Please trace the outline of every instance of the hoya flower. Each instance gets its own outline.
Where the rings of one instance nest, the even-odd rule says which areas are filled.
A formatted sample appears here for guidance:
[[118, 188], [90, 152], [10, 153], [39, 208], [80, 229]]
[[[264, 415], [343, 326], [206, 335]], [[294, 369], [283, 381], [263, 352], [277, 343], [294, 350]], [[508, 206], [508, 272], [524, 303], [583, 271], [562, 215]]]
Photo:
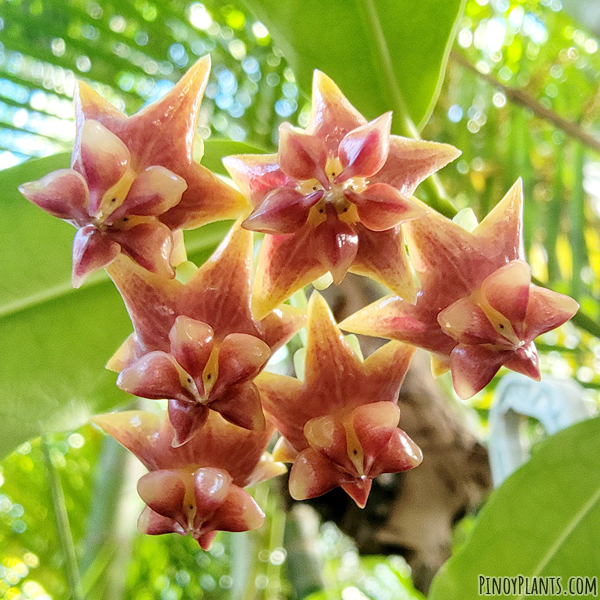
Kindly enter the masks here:
[[250, 200], [255, 209], [244, 222], [244, 228], [267, 233], [260, 252], [254, 302], [255, 313], [260, 317], [313, 280], [329, 272], [337, 285], [348, 270], [369, 276], [383, 283], [403, 297], [412, 298], [414, 294], [412, 278], [405, 253], [400, 224], [425, 214], [426, 210], [411, 200], [412, 193], [422, 180], [458, 156], [459, 151], [448, 145], [408, 139], [390, 134], [391, 112], [369, 122], [351, 105], [331, 79], [319, 71], [314, 71], [312, 113], [306, 131], [299, 130], [286, 123], [281, 126], [278, 155], [246, 155], [227, 157], [224, 163], [235, 182]]
[[171, 441], [174, 433], [169, 420], [144, 411], [131, 411], [96, 416], [93, 421], [126, 448], [135, 454], [149, 471], [138, 481], [138, 493], [146, 505], [138, 520], [138, 530], [151, 535], [168, 533], [191, 534], [205, 551], [209, 548], [217, 531], [246, 531], [260, 527], [264, 519], [264, 513], [244, 488], [285, 472], [284, 465], [275, 462], [265, 449], [275, 429], [270, 425], [259, 431], [247, 431], [228, 423], [215, 413], [210, 414], [202, 433], [183, 447], [172, 448]]
[[577, 303], [569, 297], [531, 284], [531, 274], [529, 266], [524, 261], [516, 260], [510, 262], [487, 277], [471, 296], [458, 300], [439, 313], [438, 321], [443, 330], [457, 342], [450, 355], [450, 368], [454, 376], [454, 386], [460, 396], [466, 399], [485, 387], [502, 365], [536, 379], [540, 379], [536, 348], [533, 339], [561, 325], [575, 314], [578, 308]]
[[72, 280], [74, 287], [79, 287], [87, 276], [111, 263], [121, 251], [143, 267], [160, 275], [170, 277], [174, 275], [170, 260], [174, 245], [172, 231], [158, 219], [179, 202], [187, 186], [184, 179], [162, 166], [152, 165], [137, 174], [132, 167], [131, 155], [126, 145], [98, 121], [88, 120], [82, 124], [72, 169], [62, 169], [49, 174], [38, 181], [21, 185], [19, 189], [26, 198], [54, 216], [69, 222], [78, 228], [73, 245]]
[[431, 211], [425, 218], [407, 224], [406, 235], [410, 254], [422, 284], [414, 305], [397, 297], [389, 296], [356, 313], [340, 324], [347, 331], [405, 341], [432, 351], [434, 371], [438, 374], [450, 368], [455, 390], [460, 397], [469, 398], [487, 385], [502, 365], [539, 381], [540, 377], [537, 352], [533, 340], [539, 335], [560, 326], [574, 315], [578, 308], [577, 303], [569, 297], [531, 284], [531, 272], [524, 259], [522, 232], [522, 187], [520, 179], [494, 209], [472, 233], [442, 216]]
[[22, 185], [19, 189], [27, 198], [51, 214], [70, 222], [78, 228], [73, 247], [73, 283], [76, 288], [93, 272], [111, 263], [121, 251], [144, 267], [163, 276], [174, 276], [171, 262], [180, 262], [183, 245], [180, 237], [173, 237], [173, 232], [217, 220], [237, 217], [247, 211], [246, 202], [239, 193], [194, 161], [194, 142], [200, 105], [210, 68], [209, 56], [198, 61], [167, 95], [131, 117], [126, 116], [84, 83], [78, 82], [75, 98], [77, 135], [70, 169], [56, 171], [38, 181]]
[[[160, 165], [172, 171], [185, 180], [187, 187], [182, 196], [181, 201], [161, 215], [160, 220], [172, 230], [195, 228], [205, 223], [238, 217], [247, 211], [247, 204], [241, 194], [225, 183], [209, 170], [194, 161], [200, 154], [195, 147], [197, 126], [200, 107], [210, 71], [210, 56], [206, 55], [196, 62], [176, 85], [162, 98], [129, 118], [83, 82], [78, 82], [75, 97], [75, 116], [77, 128], [80, 132], [85, 120], [96, 120], [123, 141], [131, 153], [132, 167], [137, 174], [152, 165]], [[75, 148], [76, 156], [79, 139], [78, 135]]]
[[258, 321], [251, 314], [251, 301], [253, 233], [234, 226], [210, 259], [199, 268], [185, 285], [176, 279], [166, 279], [141, 268], [126, 257], [120, 257], [109, 266], [108, 271], [124, 299], [135, 330], [107, 366], [120, 373], [116, 385], [132, 394], [152, 399], [169, 399], [169, 415], [176, 434], [173, 444], [180, 445], [190, 439], [206, 420], [210, 410], [220, 412], [223, 417], [241, 427], [251, 429], [264, 427], [264, 420], [258, 391], [252, 381], [275, 350], [287, 342], [305, 322], [304, 312], [285, 305]]
[[373, 478], [383, 473], [401, 472], [417, 466], [422, 460], [420, 449], [398, 426], [400, 412], [396, 403], [399, 390], [414, 350], [403, 343], [389, 342], [363, 362], [341, 334], [324, 299], [316, 292], [310, 298], [304, 381], [266, 372], [261, 373], [256, 381], [262, 395], [264, 407], [282, 435], [274, 452], [275, 459], [293, 463], [289, 483], [291, 496], [298, 500], [319, 496], [340, 485], [362, 508], [366, 504]]

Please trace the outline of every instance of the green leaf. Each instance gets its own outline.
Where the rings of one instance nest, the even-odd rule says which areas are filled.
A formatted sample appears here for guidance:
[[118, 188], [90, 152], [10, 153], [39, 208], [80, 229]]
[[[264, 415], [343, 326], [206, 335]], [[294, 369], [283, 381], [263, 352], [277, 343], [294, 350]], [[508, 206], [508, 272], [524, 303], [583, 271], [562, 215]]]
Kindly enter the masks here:
[[[23, 198], [17, 191], [18, 184], [38, 179], [54, 169], [69, 167], [69, 154], [63, 154], [28, 162], [0, 173], [0, 188], [3, 192], [0, 208], [0, 337], [0, 418], [3, 434], [0, 438], [0, 457], [6, 455], [21, 443], [44, 433], [73, 429], [83, 424], [94, 414], [109, 410], [131, 399], [114, 385], [115, 374], [105, 370], [104, 365], [132, 330], [124, 305], [117, 291], [104, 273], [95, 274], [79, 291], [70, 287], [71, 251], [74, 229], [68, 224], [50, 216]], [[199, 264], [204, 261], [228, 231], [230, 222], [212, 224], [187, 234], [190, 258]]]
[[19, 444], [44, 432], [65, 430], [80, 426], [95, 412], [107, 410], [125, 400], [125, 395], [114, 386], [114, 374], [106, 372], [103, 365], [132, 329], [118, 294], [106, 277], [96, 277], [80, 290], [73, 290], [70, 281], [72, 241], [74, 230], [70, 225], [53, 218], [25, 200], [16, 190], [18, 184], [39, 178], [52, 170], [69, 166], [69, 156], [64, 154], [23, 164], [0, 174], [0, 184], [4, 194], [0, 206], [0, 340], [0, 416], [3, 426], [3, 434], [0, 438], [0, 456], [7, 454]]
[[[478, 597], [479, 576], [562, 576], [562, 584], [565, 588], [570, 576], [596, 576], [600, 570], [600, 527], [600, 471], [597, 466], [600, 449], [600, 417], [579, 423], [554, 435], [541, 444], [530, 460], [494, 491], [482, 510], [469, 539], [454, 557], [445, 564], [433, 581], [429, 600], [460, 600]], [[523, 598], [517, 594], [505, 598]]]
[[244, 142], [239, 142], [226, 139], [212, 139], [203, 141], [204, 151], [200, 161], [203, 166], [218, 174], [228, 176], [228, 173], [222, 163], [222, 158], [226, 156], [241, 154], [263, 154], [265, 150]]
[[463, 2], [459, 0], [328, 0], [243, 0], [249, 9], [266, 25], [275, 43], [282, 51], [292, 67], [303, 90], [309, 91], [313, 69], [320, 69], [333, 79], [348, 98], [369, 120], [391, 109], [395, 114], [393, 130], [402, 134], [401, 121], [406, 112], [419, 129], [425, 124], [438, 97], [448, 55]]

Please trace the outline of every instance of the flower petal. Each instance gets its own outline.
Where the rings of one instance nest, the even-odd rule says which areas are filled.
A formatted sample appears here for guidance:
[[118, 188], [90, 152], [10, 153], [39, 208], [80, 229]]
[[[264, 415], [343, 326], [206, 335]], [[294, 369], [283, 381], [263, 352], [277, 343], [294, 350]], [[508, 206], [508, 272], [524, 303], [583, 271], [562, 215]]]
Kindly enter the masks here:
[[370, 355], [363, 363], [370, 383], [377, 391], [377, 398], [396, 402], [400, 388], [410, 365], [415, 350], [414, 346], [394, 341], [385, 344]]
[[[316, 414], [311, 410], [313, 404], [325, 404], [313, 396], [309, 397], [313, 402], [307, 401], [302, 394], [303, 383], [295, 378], [262, 371], [254, 381], [259, 389], [264, 410], [268, 415], [269, 419], [294, 450], [294, 457], [301, 451], [309, 447], [303, 432], [304, 424]], [[280, 455], [276, 460], [285, 460]]]
[[402, 231], [399, 226], [383, 231], [371, 231], [358, 222], [354, 227], [358, 237], [358, 250], [357, 255], [350, 269], [354, 273], [366, 276], [380, 283], [410, 302], [414, 301], [416, 293], [414, 279], [406, 251]]
[[209, 551], [216, 536], [218, 532], [216, 529], [207, 533], [200, 533], [194, 536], [194, 537], [200, 546], [204, 551]]
[[517, 336], [523, 336], [522, 326], [526, 313], [530, 293], [531, 271], [528, 264], [520, 260], [514, 260], [500, 268], [485, 279], [481, 286], [481, 292], [491, 307], [503, 315], [511, 324]]
[[201, 428], [207, 420], [209, 412], [209, 408], [205, 405], [195, 402], [189, 402], [170, 399], [168, 403], [168, 415], [175, 434], [172, 443], [172, 447], [177, 448], [187, 443]]
[[336, 183], [343, 182], [353, 177], [370, 177], [376, 174], [384, 165], [388, 156], [392, 113], [388, 112], [374, 120], [351, 131], [344, 137], [339, 146], [339, 156], [343, 169], [341, 173], [334, 179]]
[[[73, 154], [73, 168], [82, 174], [86, 181], [90, 194], [88, 211], [90, 216], [96, 215], [99, 211], [105, 194], [117, 185], [127, 172], [131, 158], [129, 150], [123, 141], [99, 122], [89, 119], [84, 121], [78, 136]], [[122, 197], [118, 199], [122, 203], [128, 190], [121, 190]]]
[[288, 123], [283, 123], [279, 129], [279, 145], [278, 160], [281, 170], [292, 179], [300, 181], [314, 179], [320, 182], [325, 189], [329, 189], [330, 185], [328, 176], [326, 172], [327, 150], [322, 140], [317, 137], [303, 133], [295, 129]]
[[321, 264], [320, 255], [316, 250], [316, 245], [314, 239], [314, 226], [308, 223], [294, 234], [271, 236], [265, 236], [261, 245], [258, 261], [257, 271], [252, 300], [252, 313], [256, 319], [263, 319], [269, 312], [277, 307], [295, 292], [327, 272], [327, 267]]
[[484, 312], [469, 296], [458, 300], [439, 313], [438, 321], [444, 332], [460, 343], [465, 344], [476, 344], [491, 343], [499, 346], [510, 347], [509, 343], [497, 332]]
[[199, 466], [209, 466], [221, 469], [228, 472], [232, 477], [235, 484], [244, 487], [248, 484], [274, 432], [274, 427], [268, 423], [265, 428], [251, 431], [239, 427], [228, 422], [217, 412], [210, 410], [208, 418], [202, 429], [201, 434], [194, 436], [180, 451], [188, 462], [194, 462]]
[[315, 228], [314, 234], [316, 239], [314, 240], [316, 256], [327, 271], [331, 272], [335, 285], [340, 284], [354, 260], [358, 251], [358, 236], [352, 227], [346, 223], [339, 220], [335, 208], [329, 203], [326, 208], [327, 216], [326, 220]]
[[250, 494], [233, 483], [229, 488], [229, 492], [224, 501], [209, 519], [203, 525], [203, 529], [210, 529], [222, 531], [240, 532], [253, 530], [259, 528], [263, 524], [265, 516], [263, 512]]
[[[332, 412], [345, 406], [348, 400], [348, 395], [356, 386], [363, 374], [362, 364], [359, 358], [336, 325], [333, 315], [325, 299], [317, 292], [313, 292], [309, 300], [308, 310], [309, 316], [307, 327], [307, 341], [305, 371], [305, 385], [311, 387], [325, 387], [328, 391], [327, 395], [328, 399], [327, 406], [322, 406], [321, 414]], [[316, 402], [322, 404], [323, 398], [315, 398]]]
[[289, 184], [289, 179], [280, 168], [277, 155], [240, 155], [238, 156], [230, 156], [223, 158], [223, 164], [238, 187], [244, 195], [250, 199], [254, 206], [258, 205], [271, 191], [285, 187]]
[[236, 385], [232, 385], [224, 393], [208, 404], [210, 409], [220, 413], [226, 420], [242, 428], [250, 430], [257, 430], [264, 429], [265, 425], [265, 420], [260, 399], [260, 395], [256, 386], [251, 382], [247, 382]]
[[261, 337], [271, 349], [272, 353], [289, 341], [295, 333], [297, 333], [306, 321], [306, 314], [303, 309], [284, 304], [275, 309], [259, 322], [259, 328], [261, 331]]
[[282, 462], [276, 461], [272, 455], [267, 452], [264, 452], [258, 464], [245, 484], [247, 487], [252, 486], [267, 480], [273, 477], [287, 473], [287, 468]]
[[154, 448], [161, 428], [161, 423], [158, 415], [145, 411], [124, 411], [122, 412], [99, 415], [93, 417], [93, 422], [114, 438], [118, 442], [133, 453], [149, 470], [159, 469], [154, 452]]
[[154, 512], [177, 522], [185, 529], [188, 525], [190, 513], [194, 510], [185, 505], [186, 493], [186, 485], [182, 477], [182, 473], [175, 470], [159, 470], [150, 472], [141, 477], [137, 485], [137, 490], [140, 497]]
[[299, 453], [287, 438], [282, 436], [278, 438], [278, 439], [273, 449], [273, 460], [278, 461], [284, 463], [293, 463]]
[[374, 478], [383, 473], [394, 473], [403, 472], [416, 467], [423, 461], [423, 455], [420, 449], [417, 445], [402, 429], [396, 428], [393, 432], [388, 442], [376, 458], [370, 473], [370, 477]]
[[214, 331], [209, 325], [181, 314], [176, 319], [174, 324], [169, 333], [169, 338], [172, 354], [178, 363], [194, 380], [201, 398], [205, 396], [203, 373], [214, 347]]
[[52, 172], [37, 181], [21, 184], [18, 189], [27, 199], [55, 217], [69, 221], [80, 227], [89, 222], [89, 217], [87, 212], [88, 200], [88, 189], [85, 180], [80, 173], [71, 169], [62, 169]]
[[271, 351], [268, 345], [257, 337], [240, 333], [233, 333], [225, 337], [219, 349], [218, 360], [218, 373], [213, 380], [215, 384], [211, 391], [210, 397], [217, 398], [231, 386], [251, 379], [256, 376], [271, 356]]
[[242, 224], [245, 229], [271, 234], [281, 234], [294, 233], [306, 223], [311, 209], [323, 195], [322, 190], [308, 195], [303, 195], [295, 189], [290, 187], [274, 189]]
[[128, 366], [136, 360], [136, 345], [135, 334], [131, 333], [108, 361], [105, 367], [107, 369], [118, 373]]
[[411, 197], [421, 181], [459, 156], [461, 152], [452, 146], [445, 144], [410, 139], [398, 136], [390, 136], [388, 157], [385, 164], [371, 179], [371, 183], [384, 182], [396, 188], [406, 197]]
[[353, 107], [334, 82], [327, 75], [315, 69], [312, 84], [312, 108], [310, 120], [304, 133], [315, 136], [323, 140], [331, 156], [337, 155], [338, 148], [341, 141], [347, 133], [366, 123], [366, 119]]
[[[360, 475], [370, 475], [370, 470], [379, 454], [389, 441], [392, 435], [397, 428], [400, 416], [400, 410], [394, 402], [385, 401], [371, 403], [355, 408], [351, 416], [351, 425], [354, 435], [350, 436], [347, 432], [348, 453], [362, 454], [361, 460], [362, 464], [359, 471]], [[351, 437], [358, 442], [357, 447], [353, 448], [351, 442]]]
[[258, 330], [252, 318], [250, 304], [252, 285], [253, 259], [253, 233], [244, 229], [237, 222], [213, 254], [196, 272], [186, 284], [183, 292], [178, 299], [178, 314], [186, 314], [210, 325], [219, 337], [223, 337], [232, 332], [258, 335]]
[[199, 528], [201, 522], [205, 520], [215, 512], [225, 501], [230, 491], [232, 484], [232, 477], [228, 472], [221, 469], [209, 467], [199, 468], [194, 474], [193, 481], [193, 485], [196, 508], [196, 513], [194, 521], [194, 528]]
[[410, 220], [426, 215], [426, 210], [401, 194], [393, 187], [385, 183], [377, 183], [367, 187], [363, 193], [357, 193], [347, 189], [343, 194], [352, 202], [356, 204], [360, 221], [366, 228], [372, 231], [384, 231]]
[[519, 178], [502, 199], [483, 220], [473, 232], [478, 241], [477, 245], [485, 250], [485, 255], [499, 267], [508, 262], [515, 260], [525, 260], [525, 255], [523, 237], [523, 181]]
[[119, 375], [116, 383], [119, 388], [133, 395], [151, 399], [174, 399], [183, 402], [196, 402], [195, 385], [190, 376], [183, 372], [172, 356], [160, 351], [155, 351], [147, 354], [123, 370]]
[[311, 448], [318, 452], [330, 461], [349, 473], [354, 471], [353, 463], [349, 455], [346, 437], [346, 430], [342, 422], [340, 414], [327, 414], [322, 416], [318, 416], [311, 419], [304, 425], [304, 434]]
[[517, 348], [513, 355], [508, 358], [504, 364], [508, 368], [516, 372], [520, 373], [529, 377], [536, 381], [541, 381], [541, 376], [539, 368], [539, 359], [536, 347], [533, 342], [531, 342], [521, 347]]
[[414, 305], [396, 296], [387, 296], [354, 313], [340, 324], [341, 328], [352, 333], [389, 338], [406, 342], [442, 354], [449, 354], [456, 344], [455, 340], [443, 332], [437, 321], [438, 311], [424, 312]]
[[424, 217], [407, 222], [403, 228], [411, 261], [418, 275], [421, 288], [427, 292], [426, 310], [438, 312], [460, 298], [468, 296], [479, 287], [485, 278], [507, 262], [496, 263], [486, 257], [493, 242], [480, 243], [474, 234], [470, 233], [457, 224], [431, 209]]
[[454, 349], [449, 357], [454, 389], [461, 399], [468, 399], [480, 391], [489, 383], [500, 368], [513, 354], [513, 350], [501, 350], [494, 346], [482, 345], [461, 345]]
[[173, 246], [173, 237], [171, 231], [163, 224], [155, 220], [138, 223], [127, 224], [120, 228], [113, 227], [105, 234], [119, 244], [126, 255], [146, 269], [163, 277], [173, 278], [175, 274], [170, 262]]
[[290, 472], [289, 483], [290, 494], [294, 500], [304, 500], [322, 495], [344, 483], [350, 483], [353, 479], [336, 467], [326, 458], [316, 451], [310, 448], [301, 452], [296, 459]]
[[184, 536], [186, 533], [179, 523], [174, 520], [152, 511], [147, 505], [143, 510], [138, 519], [137, 528], [140, 533], [152, 535], [158, 535], [170, 533], [177, 533]]
[[121, 250], [120, 244], [109, 236], [99, 231], [92, 225], [86, 225], [76, 233], [73, 244], [72, 285], [78, 289], [91, 274], [108, 265], [118, 256]]
[[147, 168], [136, 177], [122, 205], [109, 215], [112, 222], [129, 215], [150, 216], [159, 216], [174, 206], [181, 200], [181, 196], [188, 186], [185, 180], [168, 169], [162, 166], [153, 165]]
[[342, 489], [353, 499], [359, 508], [365, 508], [372, 485], [372, 479], [366, 477], [355, 480], [354, 482], [341, 485]]
[[561, 325], [575, 315], [579, 308], [578, 303], [573, 299], [565, 295], [535, 285], [530, 287], [529, 302], [527, 308], [527, 313], [525, 319], [525, 329], [524, 334], [527, 340], [533, 340], [538, 336], [551, 330]]
[[135, 330], [136, 352], [138, 358], [151, 351], [160, 350], [170, 353], [169, 333], [178, 315], [189, 311], [178, 310], [178, 305], [184, 298], [184, 285], [176, 279], [167, 279], [145, 269], [125, 256], [120, 256], [108, 267], [107, 271], [123, 298]]

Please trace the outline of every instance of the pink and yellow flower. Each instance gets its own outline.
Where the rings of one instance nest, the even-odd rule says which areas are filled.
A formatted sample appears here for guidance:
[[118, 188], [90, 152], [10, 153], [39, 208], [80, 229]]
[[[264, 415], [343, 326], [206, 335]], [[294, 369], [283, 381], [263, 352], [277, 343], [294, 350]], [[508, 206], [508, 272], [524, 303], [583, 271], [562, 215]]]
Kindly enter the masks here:
[[152, 399], [169, 398], [169, 415], [176, 433], [175, 444], [182, 444], [189, 440], [207, 419], [210, 410], [216, 411], [233, 423], [248, 429], [263, 428], [264, 421], [259, 394], [252, 380], [264, 366], [272, 352], [287, 342], [305, 322], [305, 315], [301, 310], [284, 305], [257, 322], [251, 315], [251, 303], [253, 234], [236, 225], [209, 260], [201, 266], [186, 284], [174, 279], [166, 279], [143, 269], [125, 257], [120, 257], [107, 269], [124, 299], [135, 331], [108, 364], [109, 368], [120, 373], [116, 384], [131, 394]]
[[184, 446], [173, 448], [171, 444], [174, 432], [168, 418], [159, 419], [155, 414], [143, 411], [131, 411], [97, 416], [93, 421], [125, 447], [136, 455], [149, 471], [138, 481], [138, 493], [146, 505], [138, 520], [138, 530], [152, 535], [168, 533], [191, 534], [205, 550], [209, 549], [217, 531], [246, 531], [261, 527], [265, 515], [245, 488], [285, 472], [285, 466], [274, 461], [265, 449], [275, 431], [271, 424], [259, 431], [248, 431], [227, 423], [220, 415], [213, 413], [209, 416], [202, 433]]
[[341, 327], [348, 331], [400, 340], [422, 347], [433, 353], [435, 373], [451, 370], [455, 390], [461, 398], [469, 398], [487, 385], [502, 365], [536, 379], [540, 378], [537, 352], [533, 341], [537, 336], [561, 325], [574, 315], [579, 306], [569, 297], [531, 284], [531, 272], [524, 258], [522, 231], [522, 186], [519, 180], [495, 208], [472, 233], [433, 211], [424, 218], [407, 224], [406, 234], [410, 255], [420, 279], [421, 288], [413, 305], [398, 297], [389, 296], [354, 314], [341, 323]]
[[398, 392], [415, 349], [398, 342], [390, 342], [362, 362], [337, 327], [325, 300], [316, 292], [310, 298], [305, 375], [305, 381], [265, 372], [261, 373], [256, 381], [262, 395], [264, 408], [282, 435], [274, 452], [275, 459], [293, 463], [289, 483], [291, 496], [298, 500], [319, 496], [340, 485], [362, 508], [366, 504], [373, 478], [383, 473], [401, 472], [417, 466], [423, 460], [419, 448], [398, 426], [400, 414], [397, 404]]
[[368, 123], [348, 101], [334, 83], [320, 71], [314, 75], [312, 114], [306, 130], [298, 130], [286, 123], [281, 126], [278, 155], [247, 155], [228, 157], [224, 162], [233, 179], [252, 203], [254, 210], [244, 223], [245, 228], [266, 233], [260, 255], [253, 308], [258, 317], [263, 315], [299, 289], [330, 271], [335, 283], [340, 283], [348, 270], [374, 278], [404, 297], [413, 298], [414, 291], [399, 224], [423, 215], [427, 211], [411, 200], [412, 193], [422, 180], [458, 156], [459, 152], [452, 146], [408, 139], [390, 134], [391, 112]]
[[54, 216], [66, 220], [78, 228], [73, 247], [73, 285], [78, 288], [92, 272], [109, 265], [121, 251], [146, 269], [167, 277], [174, 277], [171, 261], [179, 262], [179, 255], [183, 250], [182, 239], [172, 234], [181, 229], [196, 227], [207, 222], [241, 216], [246, 210], [246, 203], [242, 196], [193, 160], [193, 146], [200, 104], [210, 69], [210, 58], [206, 57], [199, 61], [165, 97], [128, 118], [84, 83], [79, 81], [75, 99], [77, 134], [70, 168], [53, 172], [38, 181], [22, 185], [19, 190], [31, 201]]
[[25, 197], [52, 215], [69, 222], [78, 228], [74, 241], [72, 277], [73, 285], [78, 288], [90, 274], [110, 264], [121, 251], [146, 269], [166, 277], [172, 277], [174, 273], [170, 260], [174, 245], [172, 231], [158, 219], [178, 202], [187, 185], [184, 179], [162, 166], [152, 165], [137, 175], [131, 166], [131, 155], [126, 145], [116, 136], [97, 121], [88, 120], [83, 123], [72, 169], [62, 169], [49, 174], [38, 181], [24, 184], [19, 188]]

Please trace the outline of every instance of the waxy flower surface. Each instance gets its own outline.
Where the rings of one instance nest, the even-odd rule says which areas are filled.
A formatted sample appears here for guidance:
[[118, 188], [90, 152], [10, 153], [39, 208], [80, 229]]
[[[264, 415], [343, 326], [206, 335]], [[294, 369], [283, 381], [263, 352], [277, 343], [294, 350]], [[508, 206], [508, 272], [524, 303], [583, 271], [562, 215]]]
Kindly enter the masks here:
[[245, 531], [260, 528], [264, 519], [264, 513], [244, 488], [285, 472], [284, 464], [274, 462], [265, 449], [275, 430], [270, 424], [259, 431], [248, 431], [228, 423], [219, 414], [211, 413], [200, 435], [196, 436], [186, 445], [175, 448], [171, 445], [174, 433], [168, 418], [161, 420], [155, 414], [143, 411], [129, 411], [97, 416], [93, 421], [126, 448], [135, 454], [149, 471], [138, 481], [138, 493], [146, 505], [138, 520], [138, 528], [142, 533], [155, 534], [172, 533], [191, 534], [205, 550], [209, 548], [217, 531]]
[[448, 145], [414, 140], [390, 135], [391, 112], [369, 122], [351, 105], [331, 79], [316, 70], [313, 82], [312, 114], [305, 131], [298, 130], [286, 123], [281, 126], [278, 155], [244, 155], [225, 158], [224, 163], [236, 183], [253, 204], [254, 210], [244, 223], [245, 228], [266, 233], [260, 252], [253, 308], [257, 316], [262, 316], [304, 286], [328, 272], [332, 274], [334, 283], [340, 283], [348, 270], [374, 278], [404, 297], [413, 298], [414, 291], [400, 227], [401, 223], [422, 216], [427, 210], [411, 201], [412, 193], [422, 180], [458, 156], [459, 151]]
[[209, 409], [219, 412], [232, 423], [250, 429], [264, 427], [264, 420], [258, 391], [252, 381], [275, 350], [287, 342], [304, 323], [304, 312], [286, 305], [270, 313], [258, 322], [251, 315], [252, 247], [253, 233], [235, 226], [210, 259], [199, 268], [186, 284], [174, 279], [165, 279], [143, 269], [125, 257], [119, 257], [107, 270], [123, 297], [133, 323], [135, 331], [108, 364], [109, 369], [120, 371], [117, 385], [131, 394], [152, 399], [169, 398], [169, 415], [176, 432], [175, 444], [184, 444], [202, 426], [209, 414]]
[[[160, 220], [172, 230], [194, 228], [206, 223], [241, 216], [247, 209], [246, 201], [240, 194], [207, 169], [194, 161], [194, 145], [200, 106], [210, 71], [210, 56], [206, 55], [195, 63], [183, 77], [164, 97], [129, 118], [84, 83], [78, 82], [75, 98], [75, 114], [78, 133], [81, 129], [85, 120], [96, 120], [122, 140], [131, 153], [131, 167], [138, 174], [153, 164], [163, 166], [182, 178], [187, 184], [180, 201], [160, 216]], [[76, 141], [74, 156], [78, 153], [79, 135]]]
[[469, 398], [487, 385], [502, 365], [536, 379], [540, 378], [537, 352], [533, 340], [539, 335], [560, 326], [576, 313], [579, 305], [569, 297], [531, 284], [531, 272], [524, 258], [522, 231], [522, 186], [519, 180], [495, 208], [472, 233], [437, 213], [431, 212], [425, 218], [406, 224], [406, 236], [410, 254], [422, 285], [414, 305], [398, 297], [387, 297], [356, 313], [340, 324], [342, 328], [349, 331], [401, 340], [425, 348], [434, 354], [436, 372], [440, 373], [449, 368], [452, 373], [454, 388], [460, 397]]
[[22, 185], [19, 190], [31, 201], [54, 216], [72, 223], [79, 230], [74, 240], [72, 282], [78, 288], [91, 273], [111, 263], [121, 251], [145, 268], [164, 276], [173, 277], [172, 260], [179, 261], [183, 246], [180, 239], [173, 237], [173, 232], [183, 228], [193, 228], [207, 222], [241, 216], [247, 209], [243, 196], [193, 160], [193, 147], [200, 105], [210, 68], [209, 56], [197, 62], [171, 91], [160, 100], [128, 118], [86, 84], [79, 81], [75, 99], [77, 134], [70, 169], [58, 170], [35, 182]]
[[78, 288], [87, 276], [111, 263], [121, 251], [145, 268], [163, 276], [172, 277], [174, 273], [170, 262], [174, 244], [171, 230], [158, 219], [178, 202], [187, 185], [184, 179], [162, 166], [150, 166], [138, 174], [132, 169], [130, 152], [122, 141], [97, 121], [87, 120], [82, 123], [72, 169], [63, 169], [50, 173], [39, 181], [24, 184], [19, 188], [25, 197], [52, 215], [67, 221], [78, 228], [73, 245], [72, 283]]
[[298, 500], [316, 497], [340, 485], [362, 508], [366, 504], [373, 478], [381, 474], [405, 471], [419, 465], [423, 456], [414, 442], [398, 426], [400, 412], [396, 403], [399, 390], [414, 350], [403, 343], [390, 342], [362, 362], [340, 332], [324, 299], [315, 292], [310, 298], [305, 375], [305, 381], [266, 372], [261, 373], [256, 381], [262, 395], [264, 408], [282, 435], [274, 454], [276, 459], [293, 463], [289, 483], [291, 496]]

